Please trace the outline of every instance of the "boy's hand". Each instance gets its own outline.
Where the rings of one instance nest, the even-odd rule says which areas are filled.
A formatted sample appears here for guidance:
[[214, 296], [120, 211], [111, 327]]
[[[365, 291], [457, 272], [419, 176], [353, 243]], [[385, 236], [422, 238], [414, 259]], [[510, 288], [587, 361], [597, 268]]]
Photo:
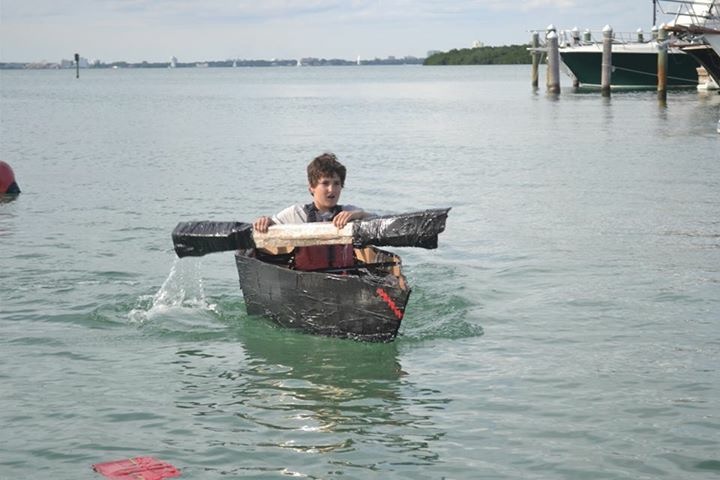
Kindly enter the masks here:
[[261, 233], [265, 233], [268, 231], [268, 227], [274, 224], [271, 218], [266, 216], [257, 218], [253, 224], [254, 229]]
[[359, 219], [364, 218], [364, 212], [361, 210], [355, 210], [353, 211], [341, 211], [335, 216], [333, 220], [333, 224], [338, 228], [342, 228], [346, 226], [348, 222]]

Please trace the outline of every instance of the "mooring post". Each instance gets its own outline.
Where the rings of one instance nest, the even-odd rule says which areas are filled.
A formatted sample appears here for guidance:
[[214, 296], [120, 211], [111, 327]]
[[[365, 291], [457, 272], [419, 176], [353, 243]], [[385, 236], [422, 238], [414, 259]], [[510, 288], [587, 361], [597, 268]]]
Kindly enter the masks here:
[[[571, 31], [572, 45], [576, 47], [582, 45], [580, 31], [578, 27], [574, 27]], [[573, 89], [579, 88], [579, 82], [578, 78], [574, 75], [572, 75], [573, 83]]]
[[[581, 36], [580, 31], [578, 27], [574, 27], [571, 31], [572, 45], [577, 47], [581, 45]], [[577, 77], [573, 75], [573, 88], [575, 89], [579, 88], [579, 81]]]
[[538, 51], [540, 45], [539, 40], [539, 32], [535, 31], [532, 34], [531, 45], [532, 49], [532, 70], [531, 72], [532, 86], [534, 89], [538, 89], [539, 83], [539, 73], [538, 75], [541, 54], [539, 50]]
[[80, 58], [78, 53], [75, 53], [74, 56], [76, 67], [76, 78], [79, 79], [79, 60]]
[[583, 41], [587, 44], [591, 43], [592, 41], [592, 32], [588, 29], [586, 29], [583, 34]]
[[560, 92], [559, 46], [558, 36], [555, 31], [551, 31], [547, 36], [547, 50], [548, 48], [547, 57], [548, 69], [547, 82], [547, 91], [551, 94], [559, 94]]
[[548, 83], [550, 75], [549, 60], [549, 48], [547, 40], [548, 36], [551, 32], [556, 32], [556, 28], [552, 23], [546, 27], [545, 36], [545, 62], [548, 67], [546, 70], [546, 83]]
[[668, 58], [667, 31], [663, 23], [658, 32], [658, 51], [657, 74], [657, 85], [658, 99], [661, 103], [665, 103], [667, 99], [667, 64]]
[[605, 97], [609, 97], [611, 88], [612, 62], [612, 54], [613, 30], [611, 26], [607, 25], [603, 28], [603, 47], [602, 54], [601, 77], [601, 94]]
[[636, 32], [637, 34], [637, 42], [640, 43], [644, 43], [644, 32], [642, 28], [638, 28]]

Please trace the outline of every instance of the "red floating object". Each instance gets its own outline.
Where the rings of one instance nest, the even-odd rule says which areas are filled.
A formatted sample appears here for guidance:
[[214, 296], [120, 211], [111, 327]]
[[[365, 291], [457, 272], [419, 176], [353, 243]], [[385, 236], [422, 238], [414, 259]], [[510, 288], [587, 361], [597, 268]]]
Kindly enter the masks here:
[[0, 161], [0, 195], [6, 194], [17, 194], [21, 192], [16, 182], [15, 176], [13, 171], [9, 164], [3, 161]]
[[91, 467], [97, 472], [112, 480], [162, 480], [167, 478], [178, 477], [182, 473], [177, 468], [168, 463], [160, 461], [152, 457], [137, 457], [133, 458], [95, 464]]

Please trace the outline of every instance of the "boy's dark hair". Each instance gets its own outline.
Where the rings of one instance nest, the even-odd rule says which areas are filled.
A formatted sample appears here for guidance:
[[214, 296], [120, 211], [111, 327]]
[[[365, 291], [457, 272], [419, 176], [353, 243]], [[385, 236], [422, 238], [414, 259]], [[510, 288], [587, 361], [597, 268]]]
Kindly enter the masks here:
[[337, 174], [340, 179], [341, 185], [343, 188], [346, 176], [346, 168], [337, 159], [336, 155], [332, 153], [326, 152], [317, 157], [307, 166], [308, 183], [314, 188], [322, 177], [331, 177]]

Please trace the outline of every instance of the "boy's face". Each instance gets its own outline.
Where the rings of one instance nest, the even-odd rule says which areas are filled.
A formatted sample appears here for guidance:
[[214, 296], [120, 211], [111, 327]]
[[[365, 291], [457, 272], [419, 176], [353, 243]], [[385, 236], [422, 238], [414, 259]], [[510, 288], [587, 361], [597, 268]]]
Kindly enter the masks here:
[[336, 174], [331, 177], [324, 176], [319, 179], [316, 186], [309, 186], [315, 205], [320, 211], [326, 211], [331, 209], [336, 206], [339, 200], [342, 189], [341, 182], [339, 175]]

